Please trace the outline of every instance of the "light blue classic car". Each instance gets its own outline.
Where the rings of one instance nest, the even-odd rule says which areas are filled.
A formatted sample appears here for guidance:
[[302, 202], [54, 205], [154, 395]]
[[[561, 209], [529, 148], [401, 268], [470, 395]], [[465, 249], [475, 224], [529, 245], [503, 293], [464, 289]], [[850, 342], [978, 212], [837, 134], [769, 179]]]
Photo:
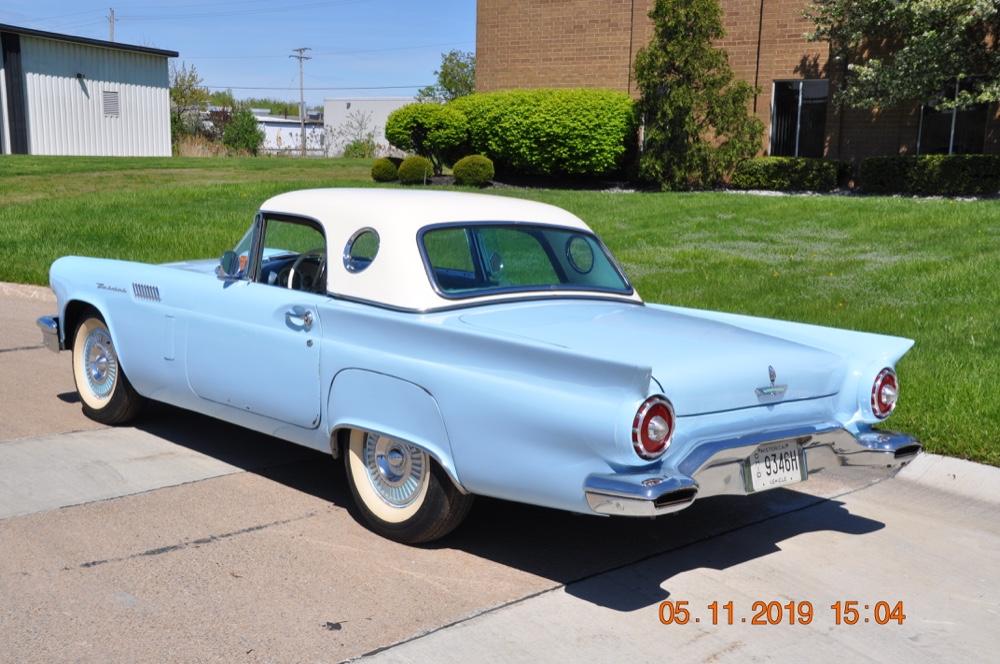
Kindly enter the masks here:
[[243, 239], [220, 259], [157, 265], [79, 257], [61, 257], [50, 269], [59, 314], [38, 320], [47, 344], [54, 350], [71, 349], [74, 376], [85, 414], [106, 424], [122, 424], [138, 414], [144, 398], [169, 403], [343, 457], [352, 495], [367, 526], [387, 537], [412, 544], [441, 537], [460, 524], [476, 494], [595, 515], [656, 516], [684, 509], [701, 497], [750, 494], [807, 480], [810, 473], [831, 466], [896, 466], [915, 458], [921, 446], [910, 436], [871, 429], [893, 411], [899, 394], [894, 364], [913, 344], [907, 339], [729, 314], [644, 303], [599, 238], [579, 218], [559, 208], [515, 198], [429, 191], [328, 189], [286, 193], [264, 202]]

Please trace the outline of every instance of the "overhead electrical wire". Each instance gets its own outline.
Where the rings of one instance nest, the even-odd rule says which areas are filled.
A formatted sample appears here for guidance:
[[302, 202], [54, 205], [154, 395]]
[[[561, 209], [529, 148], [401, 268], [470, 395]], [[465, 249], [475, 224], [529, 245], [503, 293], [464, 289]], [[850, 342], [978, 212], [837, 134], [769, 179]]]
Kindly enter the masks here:
[[[473, 42], [454, 42], [450, 43], [416, 45], [371, 49], [343, 49], [331, 51], [314, 51], [309, 54], [313, 57], [350, 56], [364, 54], [422, 49], [429, 48], [441, 48], [461, 46], [467, 46]], [[268, 54], [266, 55], [237, 55], [215, 56], [201, 56], [197, 55], [191, 56], [185, 55], [181, 59], [190, 60], [257, 59], [284, 59], [289, 57], [285, 54]]]
[[[303, 87], [302, 89], [308, 91], [325, 91], [348, 90], [378, 90], [401, 89], [411, 89], [425, 87], [429, 84], [419, 84], [415, 85], [375, 86], [355, 86], [333, 87]], [[204, 85], [203, 87], [213, 90], [299, 90], [299, 86], [290, 86], [286, 87], [278, 86], [232, 86]]]
[[286, 13], [290, 10], [308, 9], [323, 7], [337, 7], [368, 2], [370, 0], [315, 0], [311, 2], [291, 4], [283, 4], [279, 6], [199, 12], [172, 14], [145, 14], [121, 14], [118, 18], [132, 22], [187, 20], [203, 18], [212, 18], [235, 17], [277, 13]]

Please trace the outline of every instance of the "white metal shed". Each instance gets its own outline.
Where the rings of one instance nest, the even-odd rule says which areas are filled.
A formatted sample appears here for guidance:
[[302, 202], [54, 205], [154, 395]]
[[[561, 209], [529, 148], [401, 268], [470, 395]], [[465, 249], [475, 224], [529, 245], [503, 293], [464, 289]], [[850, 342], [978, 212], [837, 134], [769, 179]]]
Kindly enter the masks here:
[[351, 98], [325, 99], [324, 104], [324, 122], [326, 127], [328, 156], [340, 156], [348, 143], [352, 140], [360, 137], [359, 133], [371, 132], [376, 142], [378, 154], [403, 154], [392, 149], [384, 135], [386, 122], [390, 114], [397, 109], [416, 100], [412, 97], [396, 97], [368, 98], [359, 97]]
[[178, 56], [178, 52], [47, 32], [0, 24], [0, 152], [7, 154], [127, 156], [167, 156], [171, 155], [168, 58]]

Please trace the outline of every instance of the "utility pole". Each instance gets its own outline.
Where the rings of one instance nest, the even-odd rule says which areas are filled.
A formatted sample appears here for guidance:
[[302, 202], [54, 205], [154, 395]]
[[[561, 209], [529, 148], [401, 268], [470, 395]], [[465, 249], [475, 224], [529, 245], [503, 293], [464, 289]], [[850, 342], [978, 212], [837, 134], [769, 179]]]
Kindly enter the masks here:
[[312, 58], [304, 54], [312, 48], [304, 47], [302, 48], [291, 49], [297, 54], [288, 57], [298, 59], [300, 79], [300, 127], [301, 149], [301, 156], [305, 158], [306, 154], [305, 112], [304, 89], [304, 78], [303, 69], [304, 61]]
[[107, 17], [109, 25], [109, 41], [115, 42], [115, 25], [116, 21], [115, 12], [114, 8], [109, 8], [109, 13]]

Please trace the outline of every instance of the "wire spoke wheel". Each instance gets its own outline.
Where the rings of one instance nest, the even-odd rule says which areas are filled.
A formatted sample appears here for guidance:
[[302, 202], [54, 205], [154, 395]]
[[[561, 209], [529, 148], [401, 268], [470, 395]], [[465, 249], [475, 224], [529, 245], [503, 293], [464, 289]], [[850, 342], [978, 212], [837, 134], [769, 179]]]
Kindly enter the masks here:
[[96, 314], [84, 318], [74, 331], [72, 349], [73, 353], [72, 362], [74, 379], [84, 414], [98, 422], [111, 425], [122, 424], [134, 418], [141, 408], [142, 398], [136, 393], [122, 367], [117, 350], [108, 327], [102, 318]]
[[470, 509], [473, 496], [463, 493], [426, 450], [406, 441], [372, 432], [355, 429], [344, 433], [344, 459], [349, 487], [361, 520], [368, 527], [379, 534], [397, 541], [412, 544], [427, 542], [444, 536], [458, 526]]
[[83, 357], [84, 369], [88, 385], [93, 395], [99, 399], [106, 399], [110, 397], [116, 384], [118, 375], [118, 360], [110, 336], [104, 328], [95, 328], [88, 333], [84, 341]]
[[366, 433], [363, 451], [363, 459], [372, 486], [381, 499], [391, 506], [401, 508], [411, 504], [416, 499], [427, 480], [428, 460], [427, 454], [416, 447], [378, 434]]

